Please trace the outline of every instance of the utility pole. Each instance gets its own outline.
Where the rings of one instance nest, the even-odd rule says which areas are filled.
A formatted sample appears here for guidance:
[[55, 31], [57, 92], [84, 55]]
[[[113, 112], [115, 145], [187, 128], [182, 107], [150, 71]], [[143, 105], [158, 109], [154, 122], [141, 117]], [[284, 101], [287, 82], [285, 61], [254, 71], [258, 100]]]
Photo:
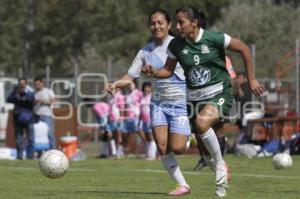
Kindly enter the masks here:
[[299, 39], [297, 39], [295, 43], [295, 51], [296, 71], [296, 75], [295, 73], [296, 77], [296, 111], [299, 116], [300, 112], [300, 87], [299, 83], [300, 84], [299, 80], [300, 70], [300, 62], [299, 64], [300, 60], [299, 59], [300, 55], [299, 48], [300, 48], [299, 43]]
[[[255, 44], [252, 44], [250, 50], [251, 48], [252, 60], [253, 58], [252, 62], [253, 60], [253, 67], [255, 68], [253, 68], [255, 76], [257, 76], [256, 71], [256, 48]], [[253, 94], [251, 94], [251, 100], [254, 101], [255, 101], [255, 95]]]

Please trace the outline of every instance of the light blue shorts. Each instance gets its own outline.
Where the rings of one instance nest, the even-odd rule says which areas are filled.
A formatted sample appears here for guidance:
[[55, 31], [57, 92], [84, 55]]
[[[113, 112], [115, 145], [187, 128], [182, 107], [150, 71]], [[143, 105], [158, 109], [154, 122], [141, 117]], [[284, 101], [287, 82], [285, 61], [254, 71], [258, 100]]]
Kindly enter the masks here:
[[108, 116], [101, 117], [97, 116], [96, 118], [97, 122], [99, 125], [99, 130], [104, 131], [105, 131], [109, 132], [110, 126], [109, 128], [108, 120]]
[[152, 132], [151, 125], [151, 121], [146, 122], [141, 120], [140, 123], [140, 130], [144, 132], [145, 133], [151, 133]]
[[187, 114], [187, 105], [186, 101], [169, 102], [165, 102], [151, 101], [150, 110], [151, 119], [152, 123], [152, 127], [161, 126], [161, 125], [165, 125], [169, 126], [169, 131], [172, 133], [176, 133], [186, 135], [190, 135], [191, 133], [189, 121]]
[[139, 120], [135, 118], [136, 119], [126, 119], [123, 121], [122, 130], [123, 133], [135, 133], [139, 131], [138, 125], [139, 121]]
[[112, 132], [120, 130], [121, 125], [120, 122], [114, 121], [113, 122], [109, 122], [109, 131]]

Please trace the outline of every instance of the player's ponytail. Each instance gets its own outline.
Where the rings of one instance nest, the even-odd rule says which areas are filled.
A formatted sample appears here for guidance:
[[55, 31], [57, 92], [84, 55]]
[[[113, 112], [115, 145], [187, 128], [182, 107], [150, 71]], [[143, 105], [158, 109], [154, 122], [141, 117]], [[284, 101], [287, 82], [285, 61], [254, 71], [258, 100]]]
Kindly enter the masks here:
[[206, 23], [206, 17], [204, 13], [204, 12], [201, 11], [203, 10], [198, 9], [198, 14], [199, 22], [199, 26], [204, 29], [205, 29], [207, 24]]
[[191, 21], [196, 20], [194, 19], [198, 20], [198, 22], [197, 26], [202, 28], [206, 28], [206, 21], [204, 12], [198, 9], [193, 6], [188, 5], [184, 5], [176, 10], [176, 14], [180, 12], [182, 12], [186, 13]]

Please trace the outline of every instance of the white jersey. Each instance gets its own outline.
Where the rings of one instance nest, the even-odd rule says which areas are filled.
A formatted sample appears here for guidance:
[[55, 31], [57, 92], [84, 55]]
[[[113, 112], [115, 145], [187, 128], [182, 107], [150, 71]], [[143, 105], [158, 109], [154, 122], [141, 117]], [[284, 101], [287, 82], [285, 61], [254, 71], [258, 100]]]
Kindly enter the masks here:
[[[186, 89], [185, 78], [183, 70], [178, 63], [173, 74], [170, 78], [161, 79], [153, 78], [152, 83], [153, 87], [152, 100], [167, 101], [182, 100], [186, 101]], [[141, 69], [146, 63], [149, 64], [156, 69], [162, 69], [165, 65], [166, 60], [168, 56], [167, 53], [168, 45], [173, 38], [172, 36], [168, 36], [164, 42], [160, 45], [159, 45], [153, 41], [149, 43], [139, 51], [134, 60], [131, 66], [128, 71], [128, 75], [134, 78], [140, 77]]]
[[48, 103], [47, 104], [37, 104], [34, 106], [34, 110], [35, 114], [43, 116], [51, 116], [53, 115], [52, 110], [49, 104], [51, 100], [53, 100], [55, 99], [55, 95], [53, 91], [45, 87], [41, 90], [36, 92], [35, 94], [35, 98], [36, 100], [40, 100], [44, 102]]

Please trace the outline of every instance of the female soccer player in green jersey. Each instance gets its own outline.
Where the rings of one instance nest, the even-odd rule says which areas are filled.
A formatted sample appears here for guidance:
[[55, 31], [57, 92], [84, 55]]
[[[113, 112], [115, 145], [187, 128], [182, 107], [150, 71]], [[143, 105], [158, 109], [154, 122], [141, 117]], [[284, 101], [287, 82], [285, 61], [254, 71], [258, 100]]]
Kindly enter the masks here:
[[248, 80], [251, 91], [256, 95], [262, 94], [264, 88], [255, 78], [250, 50], [243, 42], [226, 34], [205, 30], [201, 28], [201, 18], [198, 10], [191, 6], [184, 6], [176, 10], [176, 28], [180, 36], [173, 39], [168, 46], [168, 57], [164, 69], [157, 70], [147, 63], [143, 68], [142, 71], [150, 76], [157, 78], [168, 78], [173, 74], [176, 64], [179, 62], [183, 68], [186, 77], [188, 106], [190, 106], [191, 114], [191, 125], [195, 127], [196, 133], [200, 134], [202, 140], [215, 162], [215, 176], [216, 192], [217, 196], [222, 197], [226, 196], [226, 190], [229, 178], [226, 164], [222, 157], [218, 140], [215, 133], [211, 127], [223, 116], [227, 115], [231, 107], [233, 98], [230, 77], [225, 66], [225, 48], [240, 53], [246, 66], [248, 76]]

